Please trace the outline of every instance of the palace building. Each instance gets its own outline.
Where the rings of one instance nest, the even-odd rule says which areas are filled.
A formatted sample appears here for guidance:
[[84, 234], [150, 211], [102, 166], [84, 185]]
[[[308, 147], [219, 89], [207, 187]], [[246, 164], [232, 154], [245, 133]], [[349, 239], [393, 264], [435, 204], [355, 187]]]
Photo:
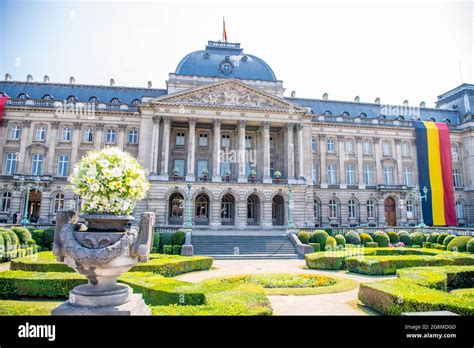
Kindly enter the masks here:
[[[162, 227], [182, 226], [186, 222], [189, 203], [194, 228], [250, 230], [296, 227], [413, 226], [419, 223], [419, 201], [413, 197], [413, 188], [418, 188], [417, 144], [414, 123], [418, 121], [444, 122], [449, 126], [456, 218], [458, 226], [474, 226], [474, 84], [463, 84], [439, 96], [435, 108], [426, 108], [424, 102], [414, 108], [407, 101], [400, 105], [384, 105], [378, 97], [374, 102], [361, 101], [358, 97], [351, 101], [330, 100], [330, 96], [299, 98], [293, 92], [287, 97], [283, 84], [265, 61], [244, 51], [240, 44], [209, 41], [204, 50], [192, 52], [183, 58], [162, 89], [118, 86], [111, 80], [108, 86], [76, 84], [72, 76], [69, 83], [54, 83], [45, 75], [43, 82], [35, 82], [30, 74], [25, 81], [14, 81], [9, 73], [0, 84], [0, 95], [8, 97], [0, 129], [0, 222], [12, 222], [15, 213], [22, 212], [26, 203], [31, 222], [53, 223], [57, 210], [65, 208], [78, 209], [80, 203], [67, 186], [67, 179], [77, 161], [88, 151], [109, 146], [117, 146], [130, 153], [148, 170], [151, 187], [147, 200], [137, 204], [136, 213], [155, 211], [157, 224]], [[30, 193], [28, 203], [20, 187], [29, 183], [42, 189]]]

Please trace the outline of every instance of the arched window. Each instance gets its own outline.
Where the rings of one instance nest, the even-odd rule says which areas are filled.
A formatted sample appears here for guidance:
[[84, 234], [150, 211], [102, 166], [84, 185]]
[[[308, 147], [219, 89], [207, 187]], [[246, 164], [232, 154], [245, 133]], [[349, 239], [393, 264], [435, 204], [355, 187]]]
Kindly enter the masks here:
[[461, 201], [456, 201], [455, 205], [456, 215], [457, 219], [464, 219], [464, 209], [463, 202]]
[[26, 99], [30, 97], [28, 95], [24, 93], [20, 93], [17, 97], [19, 99]]
[[430, 122], [436, 122], [435, 118], [432, 117], [427, 120]]
[[41, 98], [44, 100], [53, 100], [53, 98], [50, 94], [46, 94]]
[[72, 95], [68, 97], [67, 100], [68, 103], [73, 103], [77, 101], [77, 98], [73, 95]]
[[141, 104], [141, 103], [140, 99], [135, 99], [132, 101], [132, 105], [136, 105], [134, 106]]
[[259, 216], [260, 214], [260, 201], [259, 197], [253, 194], [247, 198], [247, 224], [250, 225], [258, 225], [260, 222]]
[[184, 200], [183, 196], [179, 193], [175, 193], [170, 196], [169, 201], [169, 224], [178, 224], [178, 225], [183, 223], [183, 216]]
[[209, 220], [209, 199], [207, 195], [201, 193], [196, 197], [195, 202], [195, 220], [196, 224], [208, 224]]
[[121, 101], [117, 98], [112, 98], [110, 101], [110, 103], [115, 104], [119, 104], [120, 102]]
[[397, 118], [397, 119], [402, 121], [405, 120], [405, 117], [401, 115], [400, 114]]
[[373, 199], [367, 201], [367, 218], [370, 219], [375, 219], [376, 217], [376, 203]]
[[224, 225], [233, 225], [234, 223], [235, 207], [235, 203], [234, 198], [231, 194], [227, 194], [222, 197], [221, 206], [221, 223]]
[[91, 103], [95, 103], [99, 102], [99, 99], [95, 96], [93, 96], [89, 98], [89, 102]]
[[9, 213], [11, 205], [11, 200], [12, 196], [11, 192], [6, 191], [1, 194], [0, 209], [1, 212]]
[[346, 117], [350, 116], [350, 113], [346, 111], [345, 111], [340, 115]]
[[350, 199], [348, 202], [348, 209], [349, 217], [350, 219], [354, 219], [357, 218], [358, 212], [358, 207], [357, 200], [353, 199]]
[[338, 218], [338, 203], [336, 199], [331, 199], [329, 202], [329, 217], [334, 219], [337, 218]]
[[451, 124], [451, 120], [446, 118], [445, 120], [444, 118], [444, 122], [447, 124]]
[[324, 112], [324, 115], [331, 116], [332, 115], [331, 111], [327, 110]]
[[367, 118], [367, 114], [362, 112], [363, 113], [360, 113], [359, 117], [362, 118]]
[[64, 201], [65, 203], [64, 194], [62, 193], [56, 193], [53, 198], [52, 205], [52, 213], [55, 214], [59, 211], [63, 209], [64, 209]]

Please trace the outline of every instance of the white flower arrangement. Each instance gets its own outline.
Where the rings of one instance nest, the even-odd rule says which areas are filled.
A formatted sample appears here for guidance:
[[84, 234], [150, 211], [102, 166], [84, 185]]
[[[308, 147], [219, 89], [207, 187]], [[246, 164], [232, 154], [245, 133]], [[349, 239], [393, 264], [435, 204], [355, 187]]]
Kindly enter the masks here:
[[108, 147], [100, 151], [91, 151], [76, 164], [73, 172], [69, 178], [70, 183], [70, 187], [82, 200], [81, 211], [87, 213], [106, 213], [118, 215], [131, 215], [137, 201], [144, 199], [150, 187], [145, 171], [135, 158], [116, 147]]

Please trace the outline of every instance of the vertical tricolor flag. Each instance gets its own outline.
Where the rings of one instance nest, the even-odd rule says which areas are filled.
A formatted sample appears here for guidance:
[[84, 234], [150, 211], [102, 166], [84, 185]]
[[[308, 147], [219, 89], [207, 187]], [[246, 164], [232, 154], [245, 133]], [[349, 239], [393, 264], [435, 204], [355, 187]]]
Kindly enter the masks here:
[[225, 19], [223, 16], [223, 36], [222, 38], [224, 42], [227, 42], [227, 35], [226, 30]]
[[450, 135], [448, 126], [444, 123], [426, 122], [415, 122], [416, 139], [418, 163], [419, 185], [421, 191], [425, 186], [428, 190], [427, 195], [427, 200], [422, 201], [423, 216], [426, 224], [439, 226], [456, 225], [456, 219], [454, 199], [454, 189], [452, 173], [452, 161], [451, 154]]
[[4, 110], [4, 107], [8, 100], [8, 97], [6, 96], [0, 96], [0, 125], [2, 122]]

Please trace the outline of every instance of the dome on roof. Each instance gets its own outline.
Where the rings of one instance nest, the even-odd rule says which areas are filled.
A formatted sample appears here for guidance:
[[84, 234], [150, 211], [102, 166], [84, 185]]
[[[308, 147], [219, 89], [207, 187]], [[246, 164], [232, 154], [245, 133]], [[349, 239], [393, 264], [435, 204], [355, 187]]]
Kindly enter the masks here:
[[276, 77], [273, 71], [266, 62], [255, 56], [243, 53], [243, 50], [238, 43], [217, 42], [209, 41], [204, 51], [202, 50], [193, 52], [184, 57], [177, 66], [175, 73], [179, 75], [227, 78], [233, 78], [251, 80], [276, 81]]

